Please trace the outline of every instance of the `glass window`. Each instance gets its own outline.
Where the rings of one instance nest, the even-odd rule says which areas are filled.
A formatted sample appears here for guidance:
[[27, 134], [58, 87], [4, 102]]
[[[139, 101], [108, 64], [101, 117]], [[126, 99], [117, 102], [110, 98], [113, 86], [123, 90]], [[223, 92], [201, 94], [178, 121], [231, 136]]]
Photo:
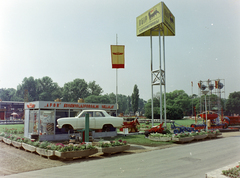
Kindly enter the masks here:
[[39, 111], [37, 110], [30, 110], [29, 123], [29, 133], [36, 134], [38, 134], [38, 125]]
[[41, 110], [40, 113], [40, 133], [38, 134], [43, 135], [53, 135], [54, 133], [54, 121], [55, 123], [54, 114], [54, 110]]
[[95, 117], [105, 117], [103, 113], [98, 111], [95, 113]]
[[80, 117], [85, 117], [85, 116], [88, 112], [89, 116], [89, 117], [93, 117], [93, 111], [85, 111], [87, 112], [83, 112]]

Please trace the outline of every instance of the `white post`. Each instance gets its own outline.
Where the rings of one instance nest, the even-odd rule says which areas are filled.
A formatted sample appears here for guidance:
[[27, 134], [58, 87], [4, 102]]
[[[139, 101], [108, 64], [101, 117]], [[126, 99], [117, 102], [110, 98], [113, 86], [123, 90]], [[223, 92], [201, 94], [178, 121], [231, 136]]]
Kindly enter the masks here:
[[162, 77], [161, 62], [161, 36], [160, 31], [161, 33], [160, 24], [159, 27], [159, 67], [160, 81], [160, 123], [162, 123]]
[[164, 70], [163, 68], [164, 72], [164, 117], [165, 127], [167, 127], [166, 122], [166, 117], [167, 119], [166, 112], [166, 74], [165, 59], [165, 43], [164, 32], [164, 28], [162, 25], [163, 29], [163, 64]]
[[153, 107], [154, 107], [153, 104], [153, 82], [152, 84], [153, 80], [153, 61], [152, 46], [152, 32], [150, 29], [150, 43], [151, 57], [151, 97], [152, 95], [151, 103], [152, 117], [152, 128], [154, 125], [154, 121], [153, 118], [154, 120], [154, 116]]

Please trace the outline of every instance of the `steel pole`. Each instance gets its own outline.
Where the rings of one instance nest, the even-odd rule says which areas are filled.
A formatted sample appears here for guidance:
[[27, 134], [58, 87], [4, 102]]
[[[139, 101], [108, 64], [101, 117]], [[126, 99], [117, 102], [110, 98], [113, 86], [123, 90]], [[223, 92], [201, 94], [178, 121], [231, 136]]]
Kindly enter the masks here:
[[153, 61], [152, 46], [152, 32], [150, 29], [150, 47], [151, 53], [150, 51], [151, 55], [151, 97], [152, 95], [151, 103], [152, 117], [152, 126], [153, 128], [154, 124], [153, 120], [154, 122], [153, 118], [154, 120], [153, 104], [153, 82], [152, 84], [153, 80], [153, 70], [152, 72], [153, 68]]
[[161, 62], [161, 36], [160, 31], [161, 33], [160, 24], [159, 27], [159, 67], [160, 81], [160, 123], [162, 123], [162, 77]]
[[206, 93], [205, 96], [205, 104], [206, 116], [206, 131], [208, 131], [207, 118], [207, 110], [206, 97]]
[[163, 68], [164, 72], [164, 116], [165, 128], [166, 126], [166, 116], [167, 118], [166, 111], [166, 74], [165, 59], [165, 44], [164, 31], [164, 27], [163, 29], [163, 64], [164, 70]]

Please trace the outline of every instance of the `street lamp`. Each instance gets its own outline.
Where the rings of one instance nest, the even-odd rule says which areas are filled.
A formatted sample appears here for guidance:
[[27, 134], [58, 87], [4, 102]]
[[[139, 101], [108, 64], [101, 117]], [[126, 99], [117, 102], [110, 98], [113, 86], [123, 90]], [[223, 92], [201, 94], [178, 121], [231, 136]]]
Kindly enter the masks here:
[[203, 90], [202, 93], [203, 94], [205, 95], [205, 105], [206, 119], [206, 131], [208, 131], [207, 120], [207, 109], [206, 96], [209, 91], [207, 90]]

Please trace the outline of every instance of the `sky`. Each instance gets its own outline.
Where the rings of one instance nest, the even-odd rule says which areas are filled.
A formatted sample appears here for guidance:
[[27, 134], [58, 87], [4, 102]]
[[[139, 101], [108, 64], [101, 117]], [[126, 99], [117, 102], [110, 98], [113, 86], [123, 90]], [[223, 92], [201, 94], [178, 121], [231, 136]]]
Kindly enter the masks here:
[[[131, 95], [135, 84], [138, 86], [140, 98], [147, 100], [151, 99], [150, 37], [136, 37], [136, 17], [150, 9], [162, 1], [152, 0], [70, 0], [0, 0], [0, 88], [17, 88], [24, 78], [32, 76], [36, 79], [48, 76], [61, 87], [77, 78], [83, 79], [87, 82], [94, 81], [102, 87], [103, 94], [116, 93], [116, 69], [112, 69], [110, 45], [125, 45], [125, 69], [118, 69], [118, 94]], [[171, 92], [175, 90], [184, 90], [188, 95], [199, 94], [197, 82], [219, 79], [224, 82], [223, 95], [226, 99], [231, 92], [240, 91], [239, 79], [240, 75], [240, 0], [203, 0], [199, 1], [187, 0], [166, 0], [163, 1], [175, 17], [175, 26], [176, 36], [165, 36], [165, 54], [166, 92]], [[159, 69], [159, 54], [158, 37], [153, 37], [153, 69]], [[154, 95], [161, 90], [159, 86], [154, 86]], [[190, 86], [193, 81], [193, 87]]]

